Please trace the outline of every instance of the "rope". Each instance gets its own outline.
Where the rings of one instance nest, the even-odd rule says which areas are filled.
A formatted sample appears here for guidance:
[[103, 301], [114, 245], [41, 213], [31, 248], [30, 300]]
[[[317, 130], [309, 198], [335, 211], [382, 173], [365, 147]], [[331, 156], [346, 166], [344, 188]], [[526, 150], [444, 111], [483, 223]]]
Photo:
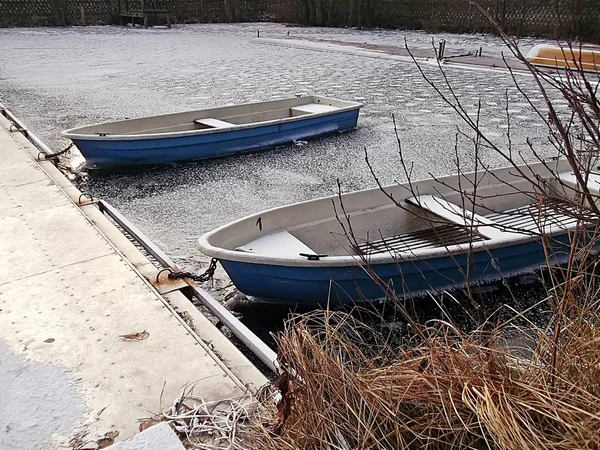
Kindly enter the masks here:
[[196, 282], [201, 283], [207, 282], [212, 279], [216, 270], [218, 260], [216, 258], [212, 258], [210, 263], [207, 269], [204, 273], [198, 275], [190, 272], [171, 272], [167, 275], [169, 279], [176, 279], [189, 278]]

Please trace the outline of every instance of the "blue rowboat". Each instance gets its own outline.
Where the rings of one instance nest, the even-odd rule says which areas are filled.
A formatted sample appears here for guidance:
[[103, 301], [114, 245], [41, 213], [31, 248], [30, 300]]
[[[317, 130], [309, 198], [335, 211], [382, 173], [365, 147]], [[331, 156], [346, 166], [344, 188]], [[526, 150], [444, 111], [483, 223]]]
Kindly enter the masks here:
[[[241, 292], [264, 301], [307, 305], [345, 303], [382, 299], [391, 290], [400, 296], [413, 295], [490, 281], [566, 260], [571, 250], [570, 234], [578, 225], [582, 213], [573, 214], [573, 204], [568, 201], [576, 195], [578, 184], [565, 160], [550, 163], [538, 163], [519, 168], [501, 168], [482, 174], [463, 174], [349, 193], [290, 205], [255, 214], [223, 226], [200, 237], [198, 244], [202, 252], [219, 260], [233, 282]], [[600, 176], [589, 174], [588, 187], [594, 196], [600, 196]], [[551, 194], [552, 201], [539, 202], [537, 194]], [[588, 216], [590, 224], [597, 223], [598, 217]], [[476, 196], [468, 188], [476, 184]], [[542, 236], [548, 245], [542, 245]]]
[[233, 154], [253, 151], [285, 143], [337, 132], [343, 132], [356, 128], [361, 104], [318, 96], [303, 96], [286, 99], [201, 110], [97, 124], [63, 131], [61, 135], [72, 140], [86, 159], [86, 168], [99, 168], [115, 166], [150, 165], [220, 157]]

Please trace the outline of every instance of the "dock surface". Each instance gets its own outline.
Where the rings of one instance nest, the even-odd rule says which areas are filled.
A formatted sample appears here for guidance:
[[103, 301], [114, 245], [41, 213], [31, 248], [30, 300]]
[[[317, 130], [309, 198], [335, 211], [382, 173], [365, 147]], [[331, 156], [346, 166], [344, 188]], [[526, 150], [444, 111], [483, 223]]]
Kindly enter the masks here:
[[[240, 356], [239, 352], [208, 320], [196, 324], [205, 339], [218, 343], [219, 358], [173, 311], [168, 302], [136, 268], [148, 266], [142, 261], [131, 261], [97, 228], [103, 214], [90, 217], [72, 198], [75, 188], [66, 180], [57, 182], [48, 172], [44, 164], [59, 173], [50, 162], [38, 163], [35, 159], [38, 151], [20, 132], [11, 130], [9, 121], [0, 115], [0, 317], [0, 377], [4, 385], [0, 398], [0, 449], [54, 448], [84, 448], [86, 442], [96, 442], [108, 433], [118, 441], [137, 434], [140, 421], [168, 408], [186, 385], [196, 384], [195, 393], [208, 401], [241, 397], [248, 383], [260, 384], [262, 375]], [[236, 376], [223, 361], [242, 367], [243, 379]], [[98, 209], [92, 203], [86, 208]]]

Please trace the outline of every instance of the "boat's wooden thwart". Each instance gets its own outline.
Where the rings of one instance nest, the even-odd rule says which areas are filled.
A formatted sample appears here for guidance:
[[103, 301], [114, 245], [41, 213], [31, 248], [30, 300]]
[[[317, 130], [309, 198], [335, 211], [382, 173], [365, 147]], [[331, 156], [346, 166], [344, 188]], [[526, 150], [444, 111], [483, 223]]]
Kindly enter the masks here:
[[[531, 175], [528, 181], [513, 168], [501, 168], [482, 174], [462, 174], [385, 187], [386, 196], [379, 188], [309, 201], [265, 211], [223, 226], [200, 237], [198, 246], [202, 252], [219, 260], [238, 289], [245, 294], [277, 302], [305, 304], [349, 302], [384, 298], [384, 288], [372, 280], [372, 274], [401, 295], [444, 289], [464, 284], [467, 271], [471, 283], [483, 282], [536, 268], [548, 262], [542, 240], [543, 234], [554, 251], [551, 262], [559, 262], [571, 253], [569, 232], [574, 230], [582, 214], [570, 214], [568, 200], [581, 190], [566, 161], [531, 164], [522, 171]], [[539, 204], [531, 193], [538, 191], [544, 185], [554, 200]], [[595, 195], [600, 195], [600, 177], [591, 173], [587, 180], [589, 190]], [[477, 186], [476, 206], [471, 203], [472, 194], [466, 186]], [[529, 180], [544, 180], [536, 187]], [[598, 217], [589, 217], [592, 225]]]
[[73, 141], [86, 159], [87, 168], [157, 164], [219, 157], [232, 154], [252, 151], [276, 145], [326, 134], [350, 130], [356, 127], [361, 104], [318, 96], [303, 96], [286, 99], [201, 110], [105, 123], [66, 130], [62, 134]]
[[577, 70], [578, 69], [591, 72], [600, 72], [600, 46], [579, 46], [574, 44], [570, 49], [567, 45], [563, 47], [541, 44], [533, 47], [526, 55], [527, 60], [534, 65], [558, 69], [568, 68]]

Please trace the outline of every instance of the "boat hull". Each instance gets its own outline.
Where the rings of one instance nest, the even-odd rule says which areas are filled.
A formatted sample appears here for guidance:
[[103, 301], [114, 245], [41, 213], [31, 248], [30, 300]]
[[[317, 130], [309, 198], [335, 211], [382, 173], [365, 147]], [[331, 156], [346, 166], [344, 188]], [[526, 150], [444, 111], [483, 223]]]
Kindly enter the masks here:
[[87, 168], [101, 168], [117, 166], [152, 165], [221, 157], [229, 155], [255, 151], [273, 146], [333, 133], [351, 130], [357, 127], [359, 109], [292, 121], [221, 131], [215, 133], [173, 137], [146, 139], [101, 140], [71, 138], [85, 158]]
[[534, 65], [556, 69], [565, 69], [580, 70], [598, 73], [600, 70], [600, 46], [586, 46], [580, 47], [576, 46], [570, 47], [566, 46], [560, 47], [542, 44], [534, 47], [527, 53], [526, 58], [530, 63]]
[[[349, 304], [386, 298], [386, 293], [367, 271], [359, 265], [336, 267], [311, 267], [283, 266], [219, 260], [238, 289], [245, 294], [270, 302], [302, 305]], [[438, 291], [465, 285], [465, 269], [470, 265], [469, 284], [490, 282], [507, 276], [527, 272], [547, 264], [546, 255], [540, 240], [531, 240], [527, 242], [494, 249], [474, 252], [469, 258], [465, 253], [427, 259], [393, 263], [375, 264], [369, 267], [373, 274], [393, 289], [397, 296], [417, 295], [430, 291]], [[569, 257], [569, 238], [567, 234], [553, 237], [553, 264], [561, 263]]]

